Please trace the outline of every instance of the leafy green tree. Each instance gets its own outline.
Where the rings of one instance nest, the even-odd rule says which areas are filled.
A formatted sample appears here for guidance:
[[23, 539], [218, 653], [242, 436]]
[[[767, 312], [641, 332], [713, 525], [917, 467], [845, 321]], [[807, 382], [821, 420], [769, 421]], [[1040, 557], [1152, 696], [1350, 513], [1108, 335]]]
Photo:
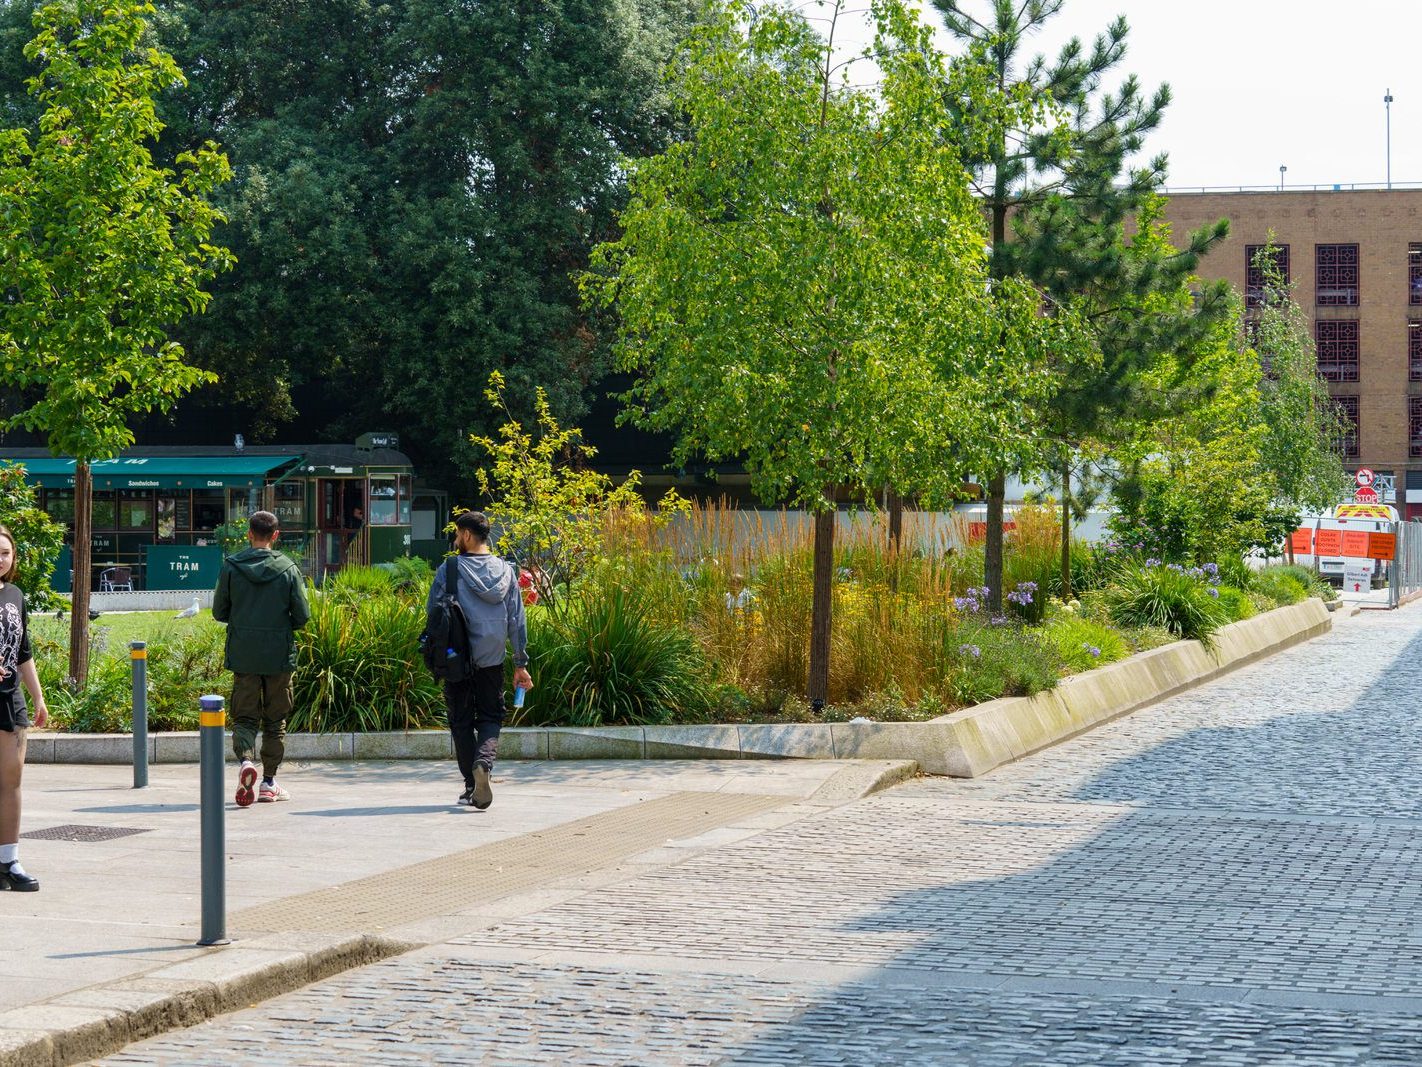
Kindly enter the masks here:
[[[1073, 37], [1053, 59], [1023, 55], [1030, 37], [1061, 10], [1064, 0], [932, 0], [950, 34], [966, 46], [960, 65], [976, 68], [981, 75], [960, 80], [975, 92], [949, 91], [959, 117], [979, 130], [969, 158], [975, 190], [991, 222], [992, 278], [1026, 277], [1061, 308], [1083, 300], [1099, 349], [1093, 359], [1059, 359], [1055, 366], [1061, 389], [1042, 426], [1069, 494], [1069, 458], [1073, 450], [1122, 418], [1140, 398], [1140, 376], [1161, 353], [1184, 349], [1224, 313], [1225, 286], [1204, 287], [1200, 312], [1173, 310], [1142, 318], [1134, 312], [1154, 291], [1172, 291], [1194, 268], [1199, 256], [1228, 232], [1224, 222], [1192, 234], [1186, 247], [1146, 259], [1126, 254], [1125, 226], [1164, 182], [1165, 160], [1160, 155], [1138, 169], [1126, 165], [1158, 124], [1171, 96], [1166, 86], [1147, 96], [1133, 75], [1111, 93], [1102, 84], [1125, 56], [1128, 26], [1120, 17], [1087, 47]], [[1001, 606], [1004, 469], [988, 470], [986, 576], [992, 605]], [[1063, 523], [1063, 578], [1069, 592], [1070, 513]]]
[[484, 510], [498, 532], [497, 549], [529, 566], [540, 592], [546, 596], [561, 588], [564, 592], [602, 555], [607, 522], [614, 516], [632, 516], [660, 523], [682, 508], [674, 491], [669, 493], [656, 520], [649, 516], [640, 489], [640, 474], [635, 471], [615, 485], [612, 479], [585, 466], [597, 451], [581, 440], [581, 430], [560, 426], [540, 389], [535, 399], [537, 431], [526, 430], [515, 418], [507, 401], [507, 385], [501, 373], [492, 374], [486, 397], [504, 418], [495, 438], [475, 435], [471, 443], [487, 455], [474, 473], [482, 495], [489, 501]]
[[1347, 429], [1346, 420], [1318, 372], [1317, 355], [1306, 314], [1292, 298], [1292, 289], [1278, 270], [1272, 239], [1257, 252], [1255, 262], [1264, 282], [1257, 295], [1257, 309], [1248, 320], [1246, 341], [1257, 355], [1263, 372], [1260, 386], [1262, 419], [1268, 431], [1261, 447], [1261, 464], [1272, 480], [1277, 505], [1290, 511], [1321, 513], [1347, 498], [1351, 483], [1339, 451]]
[[[1263, 453], [1269, 430], [1262, 416], [1259, 365], [1253, 353], [1239, 346], [1234, 324], [1221, 321], [1200, 352], [1189, 358], [1191, 374], [1200, 387], [1196, 400], [1181, 411], [1152, 421], [1136, 420], [1133, 436], [1120, 444], [1114, 454], [1122, 472], [1114, 491], [1117, 512], [1112, 521], [1113, 531], [1129, 543], [1144, 544], [1143, 553], [1168, 561], [1204, 564], [1238, 560], [1245, 551], [1267, 543], [1265, 520], [1274, 499], [1274, 487], [1263, 466]], [[1169, 392], [1176, 369], [1168, 359], [1150, 376]]]
[[57, 599], [51, 588], [51, 577], [63, 547], [64, 527], [50, 518], [39, 506], [34, 488], [26, 483], [24, 467], [19, 464], [0, 465], [0, 522], [11, 530], [15, 537], [17, 583], [24, 592], [31, 610], [42, 610], [54, 606]]
[[209, 242], [220, 216], [206, 197], [231, 174], [225, 157], [212, 144], [176, 156], [177, 171], [155, 165], [149, 147], [163, 128], [153, 105], [157, 94], [183, 80], [170, 56], [144, 43], [151, 5], [130, 3], [115, 7], [84, 0], [46, 6], [35, 17], [37, 32], [25, 54], [42, 68], [29, 84], [42, 109], [37, 136], [18, 128], [0, 132], [0, 290], [0, 360], [7, 385], [22, 390], [27, 406], [6, 424], [43, 432], [53, 453], [76, 458], [74, 570], [70, 674], [82, 686], [88, 674], [87, 616], [90, 587], [91, 460], [111, 458], [133, 441], [129, 419], [153, 411], [163, 411], [212, 375], [183, 363], [184, 349], [167, 336], [174, 324], [207, 305], [203, 284], [232, 263], [228, 251]]
[[955, 149], [944, 140], [943, 65], [927, 34], [896, 0], [875, 3], [883, 81], [877, 98], [843, 83], [830, 44], [796, 14], [731, 0], [691, 42], [674, 81], [675, 100], [689, 120], [692, 137], [658, 156], [632, 163], [631, 202], [622, 216], [623, 237], [597, 250], [589, 297], [618, 311], [622, 364], [642, 375], [629, 396], [628, 418], [644, 427], [675, 433], [678, 459], [743, 460], [759, 497], [802, 507], [815, 514], [814, 586], [808, 696], [823, 701], [827, 689], [836, 498], [871, 500], [883, 489], [941, 502], [951, 499], [966, 472], [1026, 446], [1027, 409], [1045, 400], [1044, 350], [1051, 345], [1031, 289], [1009, 279], [988, 296], [979, 213]]

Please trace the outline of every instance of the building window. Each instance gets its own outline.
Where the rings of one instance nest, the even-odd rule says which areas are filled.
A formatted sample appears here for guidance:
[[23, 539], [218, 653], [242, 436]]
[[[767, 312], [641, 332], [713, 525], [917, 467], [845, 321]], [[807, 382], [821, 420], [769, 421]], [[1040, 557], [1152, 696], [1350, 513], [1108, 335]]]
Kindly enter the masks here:
[[[1265, 280], [1265, 273], [1256, 264], [1256, 256], [1268, 246], [1264, 245], [1246, 245], [1246, 308], [1256, 308], [1262, 303]], [[1284, 286], [1290, 283], [1289, 246], [1283, 245], [1274, 247], [1273, 262]]]
[[1344, 424], [1338, 448], [1346, 458], [1357, 458], [1360, 450], [1360, 431], [1359, 398], [1355, 396], [1337, 396], [1332, 399]]
[[1413, 458], [1422, 457], [1422, 397], [1415, 396], [1408, 398], [1409, 412], [1409, 455]]
[[1321, 244], [1316, 246], [1316, 304], [1320, 306], [1357, 306], [1359, 302], [1359, 246], [1355, 244]]
[[152, 490], [119, 490], [118, 495], [118, 530], [130, 532], [147, 532], [155, 529], [154, 504], [154, 494]]
[[1409, 243], [1408, 259], [1409, 281], [1409, 304], [1414, 305], [1422, 305], [1422, 243]]
[[1422, 320], [1409, 320], [1407, 328], [1407, 341], [1409, 365], [1409, 381], [1422, 381]]
[[1359, 323], [1355, 320], [1320, 320], [1315, 323], [1315, 334], [1318, 368], [1320, 375], [1328, 382], [1357, 382], [1359, 378]]

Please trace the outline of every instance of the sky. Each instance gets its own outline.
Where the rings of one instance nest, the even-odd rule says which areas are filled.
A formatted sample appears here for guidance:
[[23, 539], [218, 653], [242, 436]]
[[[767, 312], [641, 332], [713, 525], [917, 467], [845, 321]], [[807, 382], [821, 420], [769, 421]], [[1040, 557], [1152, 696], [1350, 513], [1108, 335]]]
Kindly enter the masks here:
[[[1182, 190], [1210, 187], [1277, 187], [1283, 164], [1285, 187], [1382, 184], [1387, 179], [1385, 93], [1391, 89], [1391, 171], [1394, 184], [1422, 182], [1422, 0], [1085, 0], [1068, 0], [1034, 41], [1034, 50], [1052, 54], [1072, 35], [1089, 40], [1117, 15], [1125, 15], [1130, 26], [1127, 55], [1117, 70], [1137, 74], [1147, 92], [1165, 81], [1175, 97], [1159, 129], [1146, 144], [1146, 156], [1165, 151], [1170, 158], [1168, 188]], [[839, 31], [847, 49], [860, 50], [872, 36], [860, 13]], [[987, 0], [965, 0], [969, 13], [988, 10]], [[802, 2], [806, 15], [818, 14], [814, 2]], [[941, 26], [931, 8], [924, 19]]]

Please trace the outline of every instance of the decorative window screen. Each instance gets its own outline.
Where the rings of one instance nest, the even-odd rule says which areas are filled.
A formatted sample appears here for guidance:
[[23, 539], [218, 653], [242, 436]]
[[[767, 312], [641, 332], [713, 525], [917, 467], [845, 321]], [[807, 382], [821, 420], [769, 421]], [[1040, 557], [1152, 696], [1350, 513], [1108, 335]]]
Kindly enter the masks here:
[[1359, 302], [1359, 246], [1355, 244], [1321, 244], [1316, 246], [1316, 304], [1320, 306], [1357, 306]]
[[1315, 323], [1315, 337], [1319, 373], [1326, 380], [1332, 382], [1357, 382], [1359, 378], [1359, 323], [1355, 320], [1320, 320]]

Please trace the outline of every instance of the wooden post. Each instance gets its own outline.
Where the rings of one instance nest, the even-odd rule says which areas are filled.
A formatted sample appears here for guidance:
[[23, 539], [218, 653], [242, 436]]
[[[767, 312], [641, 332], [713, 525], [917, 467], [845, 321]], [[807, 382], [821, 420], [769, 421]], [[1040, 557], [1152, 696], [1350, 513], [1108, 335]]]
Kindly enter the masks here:
[[80, 688], [86, 686], [89, 648], [89, 608], [92, 577], [91, 552], [92, 518], [92, 476], [88, 460], [76, 459], [74, 493], [74, 524], [72, 600], [69, 675], [73, 683]]
[[831, 640], [834, 550], [835, 529], [837, 516], [832, 491], [827, 494], [826, 509], [816, 514], [813, 565], [813, 598], [807, 694], [812, 706], [822, 709], [828, 693]]

